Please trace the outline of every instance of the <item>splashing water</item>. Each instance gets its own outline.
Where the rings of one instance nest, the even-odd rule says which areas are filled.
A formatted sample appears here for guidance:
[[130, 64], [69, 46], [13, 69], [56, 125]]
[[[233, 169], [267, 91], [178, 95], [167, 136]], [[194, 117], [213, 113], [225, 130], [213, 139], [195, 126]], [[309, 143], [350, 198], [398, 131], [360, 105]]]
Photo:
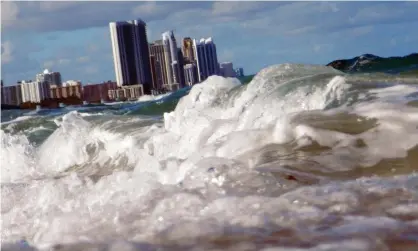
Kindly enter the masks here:
[[2, 247], [6, 250], [93, 250], [224, 250], [412, 250], [418, 246], [418, 178], [416, 174], [418, 159], [418, 79], [372, 74], [350, 75], [322, 66], [285, 64], [269, 67], [259, 72], [249, 84], [243, 86], [238, 80], [212, 76], [201, 84], [161, 97], [145, 97], [138, 102], [90, 107], [72, 107], [36, 112], [2, 111], [1, 185]]

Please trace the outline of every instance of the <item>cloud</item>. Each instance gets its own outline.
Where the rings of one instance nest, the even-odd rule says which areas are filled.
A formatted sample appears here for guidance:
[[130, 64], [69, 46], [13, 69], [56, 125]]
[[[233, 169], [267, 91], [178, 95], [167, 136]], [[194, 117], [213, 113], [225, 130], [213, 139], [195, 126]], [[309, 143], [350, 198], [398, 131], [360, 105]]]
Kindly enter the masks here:
[[229, 62], [233, 61], [234, 57], [235, 56], [233, 51], [231, 50], [233, 49], [223, 49], [219, 54], [218, 59], [220, 63], [223, 62]]
[[86, 73], [92, 75], [90, 74], [94, 74], [98, 72], [99, 70], [97, 66], [95, 65], [89, 65], [91, 66], [87, 66], [85, 69], [85, 71]]
[[303, 34], [316, 30], [317, 27], [314, 25], [308, 25], [303, 27], [292, 29], [293, 30], [289, 30], [285, 33], [289, 35], [294, 35]]
[[262, 2], [244, 2], [232, 1], [229, 1], [225, 2], [214, 2], [212, 8], [212, 14], [216, 16], [225, 15], [231, 15], [250, 12], [251, 11], [257, 11], [257, 10], [262, 8], [263, 4]]
[[39, 3], [39, 10], [43, 12], [52, 12], [69, 9], [70, 7], [75, 6], [79, 3], [75, 2], [57, 1], [45, 1]]
[[95, 44], [89, 44], [87, 48], [88, 52], [97, 52], [99, 49], [99, 47]]
[[132, 9], [132, 13], [134, 16], [147, 17], [157, 16], [164, 15], [164, 16], [168, 14], [171, 10], [170, 6], [166, 4], [158, 4], [154, 1], [150, 1], [141, 4]]
[[323, 34], [337, 32], [358, 27], [370, 26], [386, 24], [408, 23], [409, 22], [418, 21], [418, 16], [414, 13], [418, 12], [418, 4], [401, 2], [393, 3], [381, 2], [319, 2], [294, 2], [284, 5], [270, 5], [270, 8], [259, 14], [245, 20], [241, 24], [242, 28], [261, 35], [282, 35], [297, 36], [311, 34]]
[[358, 37], [363, 35], [368, 34], [373, 30], [373, 26], [369, 25], [367, 26], [363, 26], [354, 28], [350, 30], [350, 34], [354, 37]]
[[53, 60], [49, 60], [43, 63], [44, 68], [51, 68], [56, 65], [56, 62]]
[[[163, 19], [168, 15], [184, 9], [199, 5], [199, 2], [185, 2], [167, 3], [143, 2], [138, 4], [138, 2], [86, 2], [77, 1], [71, 2], [58, 1], [52, 2], [25, 2], [15, 2], [6, 6], [8, 9], [12, 9], [21, 14], [17, 19], [15, 15], [8, 18], [14, 21], [9, 23], [8, 30], [21, 31], [52, 32], [50, 31], [68, 31], [96, 27], [102, 27], [107, 26], [110, 21], [127, 20], [138, 18], [138, 16], [146, 22], [157, 21]], [[2, 16], [2, 21], [6, 19]]]
[[16, 20], [19, 13], [19, 9], [17, 5], [17, 3], [9, 1], [5, 2], [6, 1], [2, 1], [1, 4], [1, 19], [2, 25], [5, 29], [6, 28], [12, 25], [15, 20]]
[[[7, 49], [2, 43], [2, 66], [5, 73], [13, 80], [25, 73], [31, 75], [42, 69], [45, 64], [63, 71], [66, 77], [81, 79], [85, 76], [91, 79], [114, 78], [108, 22], [141, 18], [147, 23], [149, 42], [161, 38], [161, 33], [172, 28], [180, 45], [182, 37], [189, 36], [196, 38], [212, 36], [217, 46], [219, 61], [232, 61], [234, 65], [248, 67], [248, 72], [254, 72], [269, 64], [284, 62], [315, 62], [326, 63], [334, 59], [369, 52], [376, 54], [392, 53], [403, 46], [408, 45], [410, 50], [418, 40], [418, 36], [411, 32], [418, 23], [418, 3], [408, 2], [251, 2], [243, 1], [207, 2], [164, 2], [158, 1], [136, 2], [89, 2], [75, 1], [11, 2], [2, 2], [2, 33], [3, 41], [9, 41]], [[390, 47], [391, 38], [396, 40], [396, 46]]]
[[87, 62], [91, 59], [90, 58], [89, 56], [81, 56], [83, 57], [79, 57], [75, 60], [78, 62]]
[[3, 64], [1, 65], [10, 63], [13, 59], [13, 44], [9, 41], [5, 41], [5, 42], [1, 44], [1, 62]]
[[63, 65], [67, 65], [72, 61], [69, 59], [59, 59], [58, 62], [58, 64]]
[[321, 44], [315, 44], [313, 47], [313, 51], [316, 53], [324, 53], [332, 51], [334, 48], [334, 46], [332, 44], [328, 43], [323, 43]]
[[52, 60], [48, 60], [43, 63], [44, 68], [49, 68], [56, 67], [69, 65], [71, 62], [71, 60], [66, 58], [62, 58], [60, 59]]

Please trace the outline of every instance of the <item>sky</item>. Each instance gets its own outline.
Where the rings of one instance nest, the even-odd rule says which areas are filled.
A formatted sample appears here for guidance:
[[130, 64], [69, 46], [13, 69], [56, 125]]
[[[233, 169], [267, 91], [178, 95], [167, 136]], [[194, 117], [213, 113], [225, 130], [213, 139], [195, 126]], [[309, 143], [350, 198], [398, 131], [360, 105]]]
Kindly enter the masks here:
[[160, 1], [134, 2], [96, 2], [92, 1], [24, 2], [1, 1], [1, 77], [6, 85], [14, 84], [20, 80], [34, 79], [36, 74], [46, 69], [61, 72], [63, 80], [81, 80], [83, 84], [114, 80], [115, 75], [108, 22], [135, 19], [139, 18], [147, 22], [148, 42], [160, 39], [163, 31], [174, 30], [179, 47], [183, 37], [189, 36], [193, 38], [212, 37], [217, 47], [219, 62], [230, 61], [236, 67], [243, 67], [245, 75], [254, 73], [270, 65], [285, 63], [326, 64], [336, 59], [349, 58], [367, 53], [371, 53], [380, 56], [402, 56], [418, 51], [418, 2], [241, 2], [226, 1], [222, 2], [199, 1], [193, 2], [164, 2]]

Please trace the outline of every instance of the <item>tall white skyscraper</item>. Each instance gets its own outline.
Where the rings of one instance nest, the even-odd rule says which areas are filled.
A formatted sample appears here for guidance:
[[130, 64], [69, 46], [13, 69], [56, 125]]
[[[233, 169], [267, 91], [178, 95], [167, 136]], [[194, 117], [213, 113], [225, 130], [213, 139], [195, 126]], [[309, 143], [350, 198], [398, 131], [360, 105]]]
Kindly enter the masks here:
[[219, 66], [217, 56], [216, 46], [211, 37], [205, 39], [201, 38], [198, 42], [195, 38], [193, 41], [194, 52], [197, 65], [198, 72], [199, 82], [204, 81], [208, 77], [212, 75], [219, 75]]
[[198, 81], [198, 79], [196, 65], [192, 63], [188, 64], [187, 63], [184, 67], [185, 83], [185, 85], [190, 86], [191, 86], [197, 83]]
[[21, 87], [22, 101], [22, 102], [26, 102], [39, 103], [43, 100], [49, 98], [50, 98], [50, 91], [49, 87], [50, 87], [49, 83], [45, 81], [43, 82], [35, 81], [25, 82], [27, 81], [22, 81], [20, 87]]
[[164, 47], [164, 51], [166, 64], [166, 71], [168, 72], [169, 78], [169, 84], [183, 84], [179, 82], [181, 82], [180, 73], [180, 66], [178, 56], [178, 50], [176, 40], [173, 31], [167, 31], [162, 34], [162, 38]]
[[151, 94], [152, 83], [147, 36], [146, 29], [146, 23], [138, 18], [137, 20], [116, 22], [112, 22], [109, 24], [114, 62], [117, 85], [120, 87], [126, 85], [143, 85], [144, 93], [147, 94]]

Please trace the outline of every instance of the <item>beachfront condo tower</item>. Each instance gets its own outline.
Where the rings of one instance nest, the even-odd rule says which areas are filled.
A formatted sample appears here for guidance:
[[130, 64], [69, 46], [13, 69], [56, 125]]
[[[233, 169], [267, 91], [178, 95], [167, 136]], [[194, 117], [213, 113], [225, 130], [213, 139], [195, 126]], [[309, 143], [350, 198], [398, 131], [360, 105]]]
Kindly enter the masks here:
[[110, 31], [116, 79], [118, 87], [133, 85], [143, 85], [144, 94], [151, 94], [152, 84], [152, 80], [150, 64], [150, 60], [146, 28], [146, 23], [138, 18], [137, 20], [113, 22], [109, 23]]

